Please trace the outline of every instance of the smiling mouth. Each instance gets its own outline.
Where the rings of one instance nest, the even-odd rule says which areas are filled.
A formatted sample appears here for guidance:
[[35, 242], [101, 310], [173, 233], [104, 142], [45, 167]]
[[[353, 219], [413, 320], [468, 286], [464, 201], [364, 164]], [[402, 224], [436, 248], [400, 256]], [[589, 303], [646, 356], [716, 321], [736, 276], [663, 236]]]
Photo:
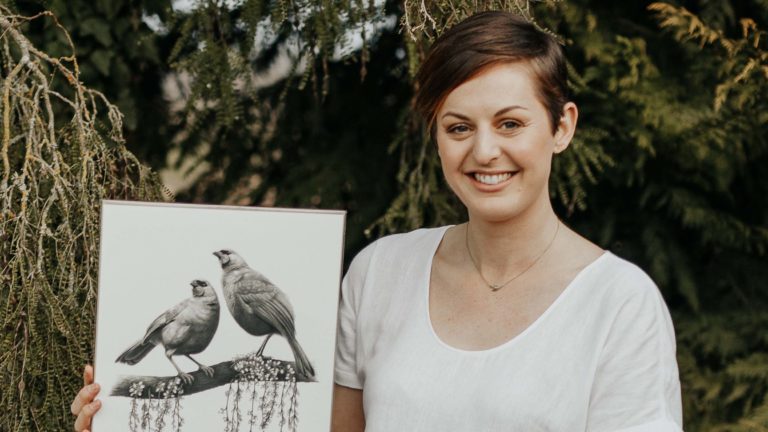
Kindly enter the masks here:
[[518, 172], [504, 172], [506, 173], [491, 174], [473, 173], [471, 176], [477, 181], [483, 184], [488, 185], [496, 185], [502, 183], [510, 178]]

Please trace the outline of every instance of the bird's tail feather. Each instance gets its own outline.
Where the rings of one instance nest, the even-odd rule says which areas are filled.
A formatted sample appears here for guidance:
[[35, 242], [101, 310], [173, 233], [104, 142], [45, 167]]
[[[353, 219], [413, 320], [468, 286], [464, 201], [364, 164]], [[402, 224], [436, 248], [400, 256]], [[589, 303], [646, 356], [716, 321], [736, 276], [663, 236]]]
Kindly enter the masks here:
[[305, 376], [308, 379], [313, 379], [315, 376], [315, 372], [308, 358], [302, 349], [295, 337], [289, 337], [287, 339], [293, 353], [298, 374]]
[[116, 362], [127, 363], [125, 364], [133, 365], [137, 363], [141, 360], [155, 347], [155, 343], [148, 341], [142, 340], [140, 340], [121, 354], [116, 360]]

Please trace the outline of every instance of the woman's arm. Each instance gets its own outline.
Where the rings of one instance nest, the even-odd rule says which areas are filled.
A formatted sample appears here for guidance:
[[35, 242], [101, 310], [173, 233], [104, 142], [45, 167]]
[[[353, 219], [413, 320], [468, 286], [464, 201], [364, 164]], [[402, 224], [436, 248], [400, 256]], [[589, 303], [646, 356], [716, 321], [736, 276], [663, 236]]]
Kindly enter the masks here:
[[334, 387], [331, 424], [331, 432], [363, 432], [365, 428], [365, 421], [363, 407], [362, 390], [350, 388], [335, 384]]
[[602, 347], [590, 394], [587, 431], [617, 431], [622, 430], [664, 432], [682, 432], [682, 413], [680, 383], [676, 354], [675, 332], [668, 310], [658, 289], [646, 274], [636, 268], [613, 280], [613, 293], [622, 293], [610, 307], [613, 312], [606, 315], [610, 320], [610, 328]]

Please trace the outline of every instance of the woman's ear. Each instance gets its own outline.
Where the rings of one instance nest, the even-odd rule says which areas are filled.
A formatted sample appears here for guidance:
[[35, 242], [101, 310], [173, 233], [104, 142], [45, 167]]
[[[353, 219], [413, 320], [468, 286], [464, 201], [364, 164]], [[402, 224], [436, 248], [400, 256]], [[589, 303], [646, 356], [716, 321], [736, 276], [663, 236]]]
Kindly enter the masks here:
[[565, 150], [569, 145], [574, 135], [578, 118], [578, 109], [575, 103], [571, 102], [567, 102], [563, 108], [563, 113], [559, 121], [557, 129], [554, 136], [555, 144], [554, 149], [554, 153], [559, 153]]

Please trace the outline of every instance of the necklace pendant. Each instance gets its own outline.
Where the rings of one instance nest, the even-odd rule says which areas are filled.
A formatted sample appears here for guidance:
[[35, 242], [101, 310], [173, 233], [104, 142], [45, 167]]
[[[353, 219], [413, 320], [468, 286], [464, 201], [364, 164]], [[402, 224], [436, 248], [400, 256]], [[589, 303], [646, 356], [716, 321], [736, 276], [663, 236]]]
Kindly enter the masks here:
[[489, 288], [494, 292], [495, 292], [502, 288], [503, 285], [489, 284]]

